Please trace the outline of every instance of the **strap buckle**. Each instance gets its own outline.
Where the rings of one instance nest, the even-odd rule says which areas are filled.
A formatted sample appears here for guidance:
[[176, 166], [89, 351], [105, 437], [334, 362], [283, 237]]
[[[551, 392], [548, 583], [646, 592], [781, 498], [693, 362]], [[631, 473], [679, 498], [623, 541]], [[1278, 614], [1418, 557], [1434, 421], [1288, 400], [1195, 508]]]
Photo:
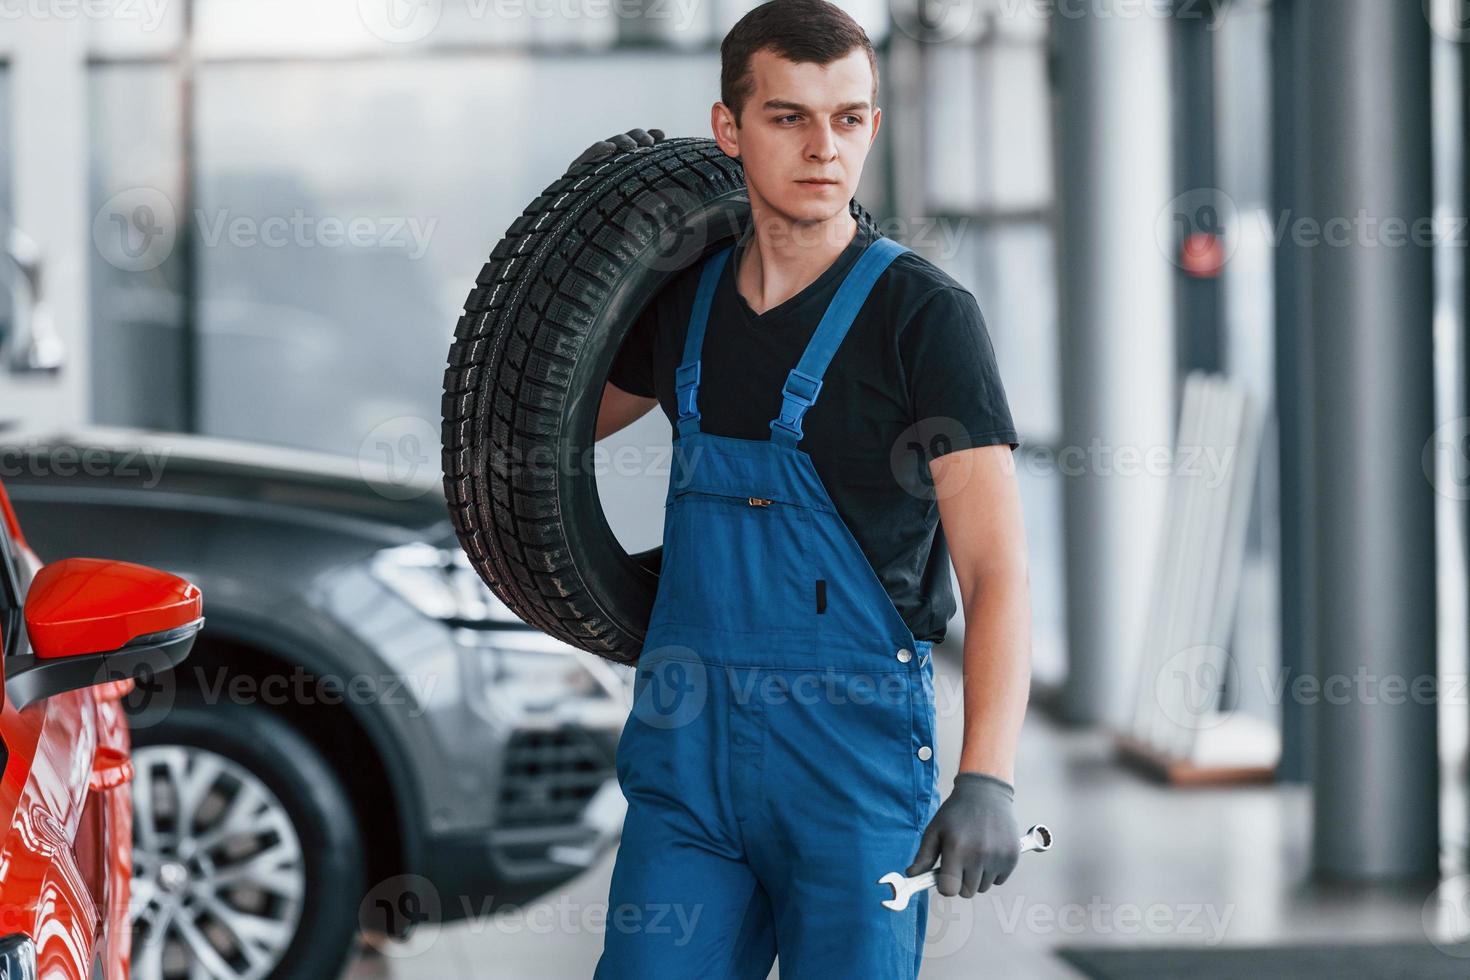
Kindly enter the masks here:
[[696, 404], [696, 394], [701, 375], [701, 360], [697, 360], [681, 365], [676, 369], [676, 391], [679, 416], [680, 420], [696, 419], [700, 417]]
[[814, 405], [823, 383], [822, 379], [806, 373], [797, 368], [792, 368], [782, 390], [783, 402], [779, 416], [770, 423], [772, 428], [779, 428], [790, 433], [800, 439], [803, 435], [801, 421], [807, 409]]

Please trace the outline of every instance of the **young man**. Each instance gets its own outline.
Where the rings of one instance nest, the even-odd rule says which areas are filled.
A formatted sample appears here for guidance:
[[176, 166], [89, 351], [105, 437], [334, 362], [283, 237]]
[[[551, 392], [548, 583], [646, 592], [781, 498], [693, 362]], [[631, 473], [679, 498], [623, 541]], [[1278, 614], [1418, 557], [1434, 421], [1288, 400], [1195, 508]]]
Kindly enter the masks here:
[[[617, 772], [629, 806], [613, 876], [598, 980], [645, 978], [765, 978], [778, 951], [783, 977], [912, 979], [919, 972], [927, 913], [926, 893], [901, 913], [882, 908], [884, 872], [938, 869], [938, 892], [968, 898], [1006, 880], [1019, 856], [1019, 828], [1012, 811], [1013, 762], [1029, 686], [1029, 601], [1025, 543], [1011, 451], [1019, 446], [984, 322], [973, 296], [930, 262], [855, 223], [848, 208], [879, 125], [876, 60], [862, 28], [826, 0], [774, 0], [747, 13], [722, 42], [722, 100], [711, 109], [715, 139], [744, 165], [753, 220], [741, 240], [677, 275], [640, 319], [617, 357], [600, 407], [599, 439], [660, 405], [676, 428], [659, 589], [635, 682], [635, 704], [617, 751]], [[953, 557], [965, 614], [964, 739], [952, 793], [939, 802], [932, 652], [955, 608], [947, 566]]]

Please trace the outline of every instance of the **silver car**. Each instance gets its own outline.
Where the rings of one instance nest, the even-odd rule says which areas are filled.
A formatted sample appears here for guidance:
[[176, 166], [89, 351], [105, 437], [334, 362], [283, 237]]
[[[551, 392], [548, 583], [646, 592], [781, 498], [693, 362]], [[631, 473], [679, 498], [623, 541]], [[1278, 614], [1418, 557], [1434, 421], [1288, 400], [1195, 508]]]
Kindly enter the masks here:
[[528, 629], [495, 598], [465, 561], [449, 522], [437, 471], [405, 482], [353, 459], [187, 435], [91, 427], [67, 432], [0, 431], [0, 471], [34, 548], [43, 555], [82, 553], [143, 563], [187, 577], [206, 595], [205, 626], [185, 667], [139, 685], [128, 701], [134, 748], [134, 978], [326, 978], [338, 975], [359, 932], [374, 937], [407, 937], [416, 925], [477, 916], [537, 897], [584, 870], [617, 840], [624, 804], [613, 769], [616, 744], [628, 711], [632, 671]]

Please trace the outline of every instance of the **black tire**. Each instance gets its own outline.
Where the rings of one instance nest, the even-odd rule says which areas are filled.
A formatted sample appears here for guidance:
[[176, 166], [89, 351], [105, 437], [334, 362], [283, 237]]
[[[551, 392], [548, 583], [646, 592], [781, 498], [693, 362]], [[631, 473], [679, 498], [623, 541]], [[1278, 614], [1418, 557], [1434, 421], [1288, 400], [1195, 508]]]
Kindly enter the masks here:
[[[209, 751], [240, 765], [269, 789], [283, 807], [300, 842], [305, 871], [305, 890], [295, 934], [268, 980], [329, 980], [342, 974], [356, 937], [358, 906], [365, 893], [365, 855], [357, 817], [343, 786], [321, 754], [298, 730], [266, 707], [222, 701], [209, 704], [182, 698], [165, 713], [132, 734], [133, 751], [153, 746]], [[135, 955], [133, 980], [159, 980], [139, 973]], [[150, 778], [141, 770], [134, 775], [136, 780]]]
[[[464, 304], [444, 377], [442, 434], [444, 486], [454, 527], [473, 567], [498, 597], [526, 623], [575, 646], [619, 663], [636, 663], [657, 589], [660, 549], [629, 556], [606, 524], [592, 467], [576, 465], [593, 445], [597, 412], [611, 362], [636, 316], [674, 274], [739, 235], [751, 218], [742, 165], [710, 139], [676, 138], [573, 167], [531, 203], [495, 247]], [[854, 201], [850, 208], [857, 220], [871, 225], [869, 214]]]

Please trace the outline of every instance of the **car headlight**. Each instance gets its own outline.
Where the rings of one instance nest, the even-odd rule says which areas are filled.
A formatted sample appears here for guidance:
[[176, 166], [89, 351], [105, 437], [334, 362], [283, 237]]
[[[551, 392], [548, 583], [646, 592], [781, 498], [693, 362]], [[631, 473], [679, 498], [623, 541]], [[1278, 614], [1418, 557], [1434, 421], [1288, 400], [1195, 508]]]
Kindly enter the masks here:
[[35, 948], [31, 939], [23, 934], [15, 934], [0, 938], [0, 977], [4, 980], [37, 980], [37, 964]]
[[509, 624], [524, 625], [522, 620], [498, 599], [469, 564], [468, 558], [461, 548], [441, 548], [425, 542], [381, 549], [371, 560], [371, 571], [376, 578], [426, 616], [454, 625], [472, 629]]
[[498, 717], [516, 719], [523, 723], [538, 717], [544, 721], [582, 719], [620, 719], [628, 704], [626, 688], [618, 666], [537, 631], [492, 631], [457, 629], [454, 638], [461, 647], [472, 648], [478, 655], [467, 660], [465, 669], [473, 671], [472, 700]]

